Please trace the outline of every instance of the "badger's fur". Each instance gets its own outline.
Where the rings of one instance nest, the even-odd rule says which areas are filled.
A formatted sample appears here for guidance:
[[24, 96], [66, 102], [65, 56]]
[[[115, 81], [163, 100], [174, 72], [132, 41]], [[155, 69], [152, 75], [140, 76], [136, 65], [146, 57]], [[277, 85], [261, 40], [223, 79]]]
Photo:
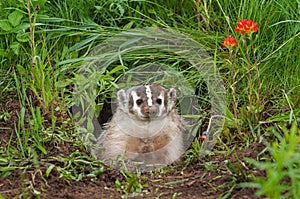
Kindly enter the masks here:
[[111, 120], [107, 125], [106, 129], [98, 139], [97, 143], [103, 149], [97, 151], [97, 157], [102, 160], [114, 160], [118, 158], [127, 159], [144, 164], [169, 164], [175, 161], [184, 152], [183, 139], [182, 135], [184, 130], [181, 118], [178, 114], [177, 110], [175, 106], [176, 102], [176, 91], [174, 88], [166, 89], [159, 85], [146, 85], [136, 86], [126, 90], [119, 90], [117, 93], [118, 106]]

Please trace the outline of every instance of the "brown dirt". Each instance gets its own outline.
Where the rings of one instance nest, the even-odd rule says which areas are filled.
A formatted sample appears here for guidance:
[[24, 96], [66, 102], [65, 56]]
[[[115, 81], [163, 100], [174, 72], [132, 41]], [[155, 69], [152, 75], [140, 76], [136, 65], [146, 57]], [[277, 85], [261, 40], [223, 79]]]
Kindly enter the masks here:
[[[149, 188], [144, 188], [142, 193], [138, 196], [128, 195], [133, 198], [169, 198], [173, 197], [180, 198], [216, 198], [221, 194], [225, 194], [230, 191], [230, 198], [256, 198], [254, 189], [250, 188], [241, 188], [238, 183], [250, 181], [252, 176], [261, 176], [265, 174], [261, 171], [257, 170], [245, 162], [244, 158], [256, 158], [259, 152], [264, 148], [263, 144], [254, 143], [253, 145], [245, 149], [239, 150], [234, 150], [230, 155], [218, 154], [216, 153], [205, 157], [201, 160], [195, 160], [186, 165], [179, 163], [175, 166], [172, 165], [167, 172], [160, 172], [144, 173], [138, 178], [141, 184], [149, 184]], [[122, 183], [126, 182], [125, 177], [118, 171], [107, 169], [96, 178], [86, 177], [79, 181], [63, 179], [55, 167], [47, 178], [46, 176], [47, 164], [42, 164], [38, 167], [34, 167], [33, 164], [21, 170], [16, 169], [6, 178], [0, 178], [0, 195], [7, 199], [23, 194], [21, 198], [36, 198], [40, 191], [40, 198], [58, 199], [63, 198], [77, 199], [82, 198], [120, 198], [124, 193], [116, 189], [116, 179]], [[0, 143], [6, 143], [9, 139], [14, 128], [14, 124], [17, 120], [17, 113], [20, 108], [18, 100], [3, 100], [2, 107], [0, 104], [0, 111], [6, 111], [10, 113], [10, 121], [0, 121]], [[60, 143], [51, 144], [47, 144], [48, 156], [63, 155], [67, 156], [76, 150], [81, 150], [75, 147], [70, 143], [62, 140]]]
[[[255, 157], [263, 146], [256, 144], [246, 150], [236, 151], [227, 157], [223, 155], [213, 155], [200, 162], [192, 163], [185, 169], [177, 165], [176, 170], [171, 170], [163, 174], [158, 172], [153, 174], [149, 173], [144, 173], [139, 178], [141, 184], [150, 184], [141, 195], [132, 197], [135, 198], [154, 198], [159, 196], [159, 198], [170, 198], [175, 195], [178, 198], [217, 198], [220, 194], [224, 194], [232, 188], [233, 188], [229, 198], [258, 198], [254, 195], [255, 190], [251, 188], [241, 188], [232, 181], [236, 181], [237, 183], [250, 180], [249, 175], [263, 175], [262, 172], [249, 167], [242, 159], [245, 157]], [[33, 197], [34, 195], [32, 187], [41, 192], [41, 198], [72, 198], [76, 199], [83, 198], [120, 198], [123, 194], [116, 189], [115, 180], [125, 181], [124, 177], [120, 172], [112, 170], [107, 170], [96, 178], [85, 178], [80, 181], [69, 181], [62, 178], [55, 168], [48, 177], [45, 176], [46, 168], [42, 166], [40, 169], [41, 173], [31, 170], [23, 171], [19, 170], [15, 170], [12, 175], [7, 178], [1, 179], [0, 186], [0, 193], [7, 198], [11, 198], [22, 193], [27, 189], [28, 191], [26, 196]], [[229, 164], [225, 161], [229, 161], [238, 168], [242, 169], [236, 173], [231, 170]], [[207, 168], [205, 162], [213, 165], [211, 169]], [[240, 175], [243, 169], [246, 170], [244, 175]]]

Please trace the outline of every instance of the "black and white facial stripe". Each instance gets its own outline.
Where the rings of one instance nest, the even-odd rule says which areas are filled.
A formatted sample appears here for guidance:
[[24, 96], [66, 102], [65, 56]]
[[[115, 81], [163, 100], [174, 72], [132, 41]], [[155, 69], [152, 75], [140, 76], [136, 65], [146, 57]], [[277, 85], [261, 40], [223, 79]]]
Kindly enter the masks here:
[[153, 105], [152, 100], [152, 92], [150, 86], [151, 85], [147, 85], [145, 86], [146, 90], [146, 93], [148, 106], [152, 106]]
[[[140, 120], [145, 120], [158, 119], [167, 115], [170, 110], [172, 110], [175, 105], [176, 99], [176, 91], [174, 88], [166, 89], [159, 85], [154, 84], [152, 85], [146, 85], [136, 86], [129, 89], [127, 91], [121, 90], [118, 92], [118, 96], [119, 104], [125, 112], [127, 107], [128, 113], [129, 114]], [[128, 103], [128, 106], [125, 104]]]

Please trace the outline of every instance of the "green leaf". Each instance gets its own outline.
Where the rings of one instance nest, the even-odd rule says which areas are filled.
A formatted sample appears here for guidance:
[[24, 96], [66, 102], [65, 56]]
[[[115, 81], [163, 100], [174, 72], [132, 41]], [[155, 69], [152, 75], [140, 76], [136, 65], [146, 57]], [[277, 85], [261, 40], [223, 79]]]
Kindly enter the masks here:
[[7, 165], [9, 162], [6, 158], [0, 158], [0, 165]]
[[46, 173], [46, 177], [48, 177], [55, 166], [56, 165], [52, 164], [47, 168]]
[[21, 11], [15, 10], [15, 11], [10, 14], [9, 13], [8, 20], [12, 26], [17, 27], [15, 26], [19, 25], [23, 17], [23, 13], [19, 12]]
[[86, 44], [89, 44], [97, 39], [100, 35], [96, 35], [94, 36], [93, 36], [78, 43], [71, 47], [70, 47], [68, 51], [71, 52], [76, 50], [80, 50], [85, 47], [88, 45]]
[[6, 51], [3, 49], [0, 49], [0, 56], [5, 56], [6, 52], [5, 54]]
[[115, 181], [115, 185], [118, 190], [121, 190], [122, 188], [120, 181], [118, 179]]
[[117, 66], [107, 73], [109, 75], [111, 75], [121, 70], [124, 70], [129, 69], [127, 67], [122, 65], [119, 65]]
[[8, 20], [0, 20], [0, 28], [5, 31], [10, 31], [12, 28]]
[[71, 85], [72, 84], [74, 83], [70, 80], [60, 80], [56, 82], [57, 89], [58, 88], [66, 88], [66, 87]]
[[10, 47], [13, 51], [15, 54], [16, 55], [20, 54], [19, 53], [20, 45], [21, 44], [17, 42], [13, 42], [10, 46]]
[[27, 33], [19, 32], [16, 37], [16, 39], [20, 42], [29, 42], [30, 40], [30, 34], [28, 31]]
[[11, 175], [12, 171], [16, 169], [16, 167], [4, 167], [0, 168], [0, 174], [2, 175], [0, 175], [3, 179], [4, 178], [8, 176]]
[[124, 26], [124, 30], [128, 30], [132, 28], [135, 22], [136, 21], [131, 21]]
[[24, 75], [28, 75], [28, 71], [22, 66], [23, 65], [17, 64], [16, 68], [19, 74]]
[[47, 150], [41, 145], [37, 143], [35, 145], [45, 156], [47, 154]]

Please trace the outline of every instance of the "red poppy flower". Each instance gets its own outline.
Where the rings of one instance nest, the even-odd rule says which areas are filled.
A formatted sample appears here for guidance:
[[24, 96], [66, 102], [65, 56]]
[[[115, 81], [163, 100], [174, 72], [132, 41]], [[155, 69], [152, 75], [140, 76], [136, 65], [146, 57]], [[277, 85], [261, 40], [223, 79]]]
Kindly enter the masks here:
[[234, 30], [237, 32], [239, 32], [244, 35], [245, 34], [249, 35], [253, 33], [253, 32], [257, 32], [258, 30], [257, 23], [252, 21], [253, 20], [249, 20], [245, 19], [244, 20], [240, 20], [237, 24], [237, 26]]
[[223, 46], [230, 48], [231, 48], [238, 45], [238, 44], [237, 40], [233, 37], [227, 37], [223, 39], [225, 40], [224, 41], [222, 45]]

